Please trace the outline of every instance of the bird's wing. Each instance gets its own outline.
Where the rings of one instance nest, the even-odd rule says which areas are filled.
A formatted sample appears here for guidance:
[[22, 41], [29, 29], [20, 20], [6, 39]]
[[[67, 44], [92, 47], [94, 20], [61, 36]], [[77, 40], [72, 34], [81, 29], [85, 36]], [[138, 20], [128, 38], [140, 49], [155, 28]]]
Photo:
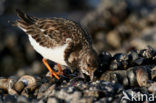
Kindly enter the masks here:
[[44, 18], [42, 19], [30, 16], [23, 12], [19, 10], [16, 10], [17, 14], [17, 16], [21, 19], [19, 20], [18, 20], [13, 24], [17, 26], [27, 33], [27, 34], [32, 36], [32, 38], [33, 38], [42, 45], [44, 46], [51, 47], [58, 45], [62, 45], [66, 43], [67, 39], [71, 39], [77, 44], [82, 43], [86, 43], [86, 45], [91, 44], [91, 39], [89, 35], [81, 28], [81, 26], [73, 21], [62, 18]]

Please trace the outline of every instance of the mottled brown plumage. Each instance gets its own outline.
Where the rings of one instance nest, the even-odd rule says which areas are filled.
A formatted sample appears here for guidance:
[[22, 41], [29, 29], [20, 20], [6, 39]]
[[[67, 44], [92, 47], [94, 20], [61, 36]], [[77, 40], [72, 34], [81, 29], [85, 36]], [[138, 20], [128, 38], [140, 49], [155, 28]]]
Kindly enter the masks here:
[[[63, 52], [64, 52], [64, 61], [66, 62], [67, 66], [79, 68], [80, 70], [81, 71], [86, 74], [91, 76], [91, 78], [93, 78], [93, 74], [95, 70], [97, 67], [97, 55], [95, 51], [93, 50], [90, 35], [87, 34], [81, 27], [81, 26], [73, 21], [62, 18], [55, 18], [57, 17], [49, 18], [41, 18], [31, 17], [24, 13], [19, 10], [17, 10], [17, 14], [20, 19], [21, 20], [17, 20], [14, 24], [23, 30], [37, 42], [41, 47], [50, 48], [53, 50], [53, 48], [59, 47], [64, 45], [67, 44], [67, 46]], [[43, 56], [40, 52], [39, 53]]]

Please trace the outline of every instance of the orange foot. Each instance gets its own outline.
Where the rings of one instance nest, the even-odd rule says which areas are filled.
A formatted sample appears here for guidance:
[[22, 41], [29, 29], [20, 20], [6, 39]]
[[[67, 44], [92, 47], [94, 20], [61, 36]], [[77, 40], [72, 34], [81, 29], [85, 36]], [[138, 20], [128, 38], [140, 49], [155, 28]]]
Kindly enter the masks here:
[[63, 74], [60, 64], [57, 64], [58, 68], [58, 72], [54, 72], [49, 65], [46, 59], [43, 58], [42, 61], [49, 71], [51, 73], [51, 77], [53, 77], [53, 76], [57, 79], [59, 80], [60, 79], [58, 75], [63, 75]]
[[60, 64], [57, 64], [58, 68], [58, 72], [55, 73], [58, 75], [63, 75], [63, 72], [61, 68]]

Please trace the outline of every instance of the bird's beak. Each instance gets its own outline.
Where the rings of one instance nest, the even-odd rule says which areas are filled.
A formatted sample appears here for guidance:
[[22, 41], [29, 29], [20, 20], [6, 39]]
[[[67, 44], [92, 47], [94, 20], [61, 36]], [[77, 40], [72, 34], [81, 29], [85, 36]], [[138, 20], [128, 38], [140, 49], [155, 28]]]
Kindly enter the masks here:
[[94, 77], [94, 71], [90, 71], [90, 80], [93, 81]]

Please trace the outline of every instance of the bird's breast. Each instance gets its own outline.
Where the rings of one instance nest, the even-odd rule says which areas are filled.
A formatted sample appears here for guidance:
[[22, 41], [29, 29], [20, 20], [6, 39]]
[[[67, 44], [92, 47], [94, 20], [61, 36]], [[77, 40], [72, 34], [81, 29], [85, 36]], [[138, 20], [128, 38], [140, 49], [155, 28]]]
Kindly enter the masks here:
[[67, 65], [64, 58], [64, 52], [68, 45], [69, 44], [65, 44], [61, 46], [58, 46], [50, 48], [45, 47], [41, 46], [38, 42], [37, 43], [35, 39], [33, 39], [29, 34], [29, 39], [31, 44], [36, 51], [41, 55], [44, 57], [42, 58], [48, 59], [57, 63], [61, 64], [62, 65], [66, 65], [67, 67]]

